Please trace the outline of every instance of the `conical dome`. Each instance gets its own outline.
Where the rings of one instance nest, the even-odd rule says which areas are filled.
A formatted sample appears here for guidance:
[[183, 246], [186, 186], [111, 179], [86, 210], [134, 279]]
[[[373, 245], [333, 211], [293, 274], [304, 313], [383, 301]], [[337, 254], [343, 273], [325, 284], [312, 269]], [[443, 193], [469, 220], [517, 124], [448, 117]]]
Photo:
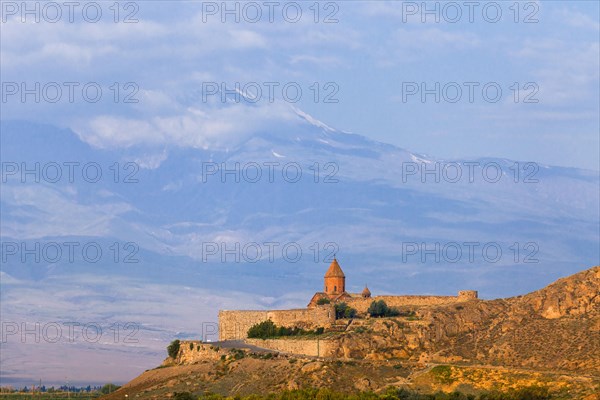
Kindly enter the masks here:
[[366, 285], [362, 292], [362, 296], [365, 298], [367, 298], [371, 297], [371, 293], [367, 286]]
[[329, 268], [324, 276], [325, 278], [336, 277], [345, 278], [345, 276], [340, 266], [335, 258], [334, 259]]

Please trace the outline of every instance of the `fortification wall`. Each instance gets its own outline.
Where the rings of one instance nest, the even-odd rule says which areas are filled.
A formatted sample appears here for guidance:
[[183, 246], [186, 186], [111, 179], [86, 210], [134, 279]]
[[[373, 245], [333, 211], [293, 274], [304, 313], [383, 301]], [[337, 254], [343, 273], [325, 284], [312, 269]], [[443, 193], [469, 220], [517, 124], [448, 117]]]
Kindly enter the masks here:
[[354, 308], [360, 313], [365, 313], [372, 302], [378, 300], [383, 300], [389, 307], [416, 306], [441, 305], [477, 299], [477, 291], [461, 291], [458, 296], [420, 296], [416, 295], [402, 296], [376, 296], [369, 298], [355, 298], [344, 300], [348, 305]]
[[301, 355], [323, 357], [333, 357], [338, 346], [336, 342], [324, 339], [294, 339], [287, 338], [283, 339], [245, 339], [244, 341], [249, 344], [268, 349], [272, 349], [280, 352]]
[[200, 342], [200, 341], [180, 341], [180, 348], [177, 356], [174, 361], [179, 364], [190, 364], [198, 361], [207, 360], [217, 360], [221, 359], [221, 356], [228, 353], [228, 350], [222, 349], [213, 345]]
[[219, 340], [233, 340], [246, 338], [248, 329], [256, 324], [270, 319], [275, 325], [287, 327], [297, 327], [305, 329], [315, 329], [319, 327], [328, 328], [335, 320], [335, 314], [331, 305], [324, 305], [308, 309], [274, 310], [267, 310], [263, 311], [255, 310], [223, 310], [219, 312]]

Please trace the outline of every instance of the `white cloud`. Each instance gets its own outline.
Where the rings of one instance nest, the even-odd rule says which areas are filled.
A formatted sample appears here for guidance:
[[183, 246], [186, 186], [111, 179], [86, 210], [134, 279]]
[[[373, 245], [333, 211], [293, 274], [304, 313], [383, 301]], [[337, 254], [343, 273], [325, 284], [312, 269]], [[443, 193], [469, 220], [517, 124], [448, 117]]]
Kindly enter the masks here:
[[425, 26], [425, 27], [409, 29], [402, 28], [398, 29], [385, 41], [376, 48], [376, 56], [381, 64], [385, 66], [395, 66], [403, 63], [420, 61], [426, 59], [435, 53], [438, 57], [445, 56], [451, 52], [467, 50], [479, 47], [482, 44], [480, 38], [475, 34], [471, 32], [461, 31], [449, 31]]
[[7, 185], [3, 186], [3, 203], [16, 209], [11, 214], [15, 219], [3, 218], [3, 235], [10, 237], [22, 239], [37, 238], [48, 236], [67, 236], [71, 235], [90, 236], [110, 235], [112, 228], [112, 224], [117, 217], [132, 210], [131, 206], [122, 202], [108, 202], [101, 204], [87, 205], [79, 203], [77, 199], [77, 194], [37, 184], [24, 186]]
[[343, 61], [338, 57], [326, 55], [320, 56], [317, 55], [301, 54], [290, 56], [290, 64], [313, 64], [317, 66], [340, 67], [344, 65]]
[[250, 48], [263, 48], [267, 47], [267, 41], [265, 37], [259, 33], [248, 30], [234, 30], [229, 33], [232, 41], [232, 43], [235, 47]]
[[136, 145], [167, 145], [208, 149], [218, 149], [231, 148], [250, 135], [268, 128], [283, 127], [296, 124], [299, 120], [293, 110], [285, 104], [278, 103], [263, 105], [247, 105], [240, 102], [219, 107], [208, 106], [203, 109], [196, 106], [181, 108], [178, 113], [164, 116], [149, 116], [137, 119], [106, 115], [100, 116], [75, 124], [74, 129], [82, 139], [97, 147], [130, 147]]
[[520, 59], [524, 62], [534, 66], [533, 71], [536, 81], [540, 89], [539, 99], [545, 104], [571, 104], [575, 101], [587, 99], [596, 101], [600, 66], [598, 55], [600, 51], [600, 46], [598, 42], [581, 42], [577, 43], [567, 42], [560, 39], [549, 38], [545, 39], [526, 39], [519, 50], [512, 53], [513, 57]]
[[573, 27], [595, 31], [600, 31], [600, 22], [599, 22], [588, 15], [574, 10], [565, 8], [557, 12], [556, 15], [559, 19], [563, 21], [568, 25]]

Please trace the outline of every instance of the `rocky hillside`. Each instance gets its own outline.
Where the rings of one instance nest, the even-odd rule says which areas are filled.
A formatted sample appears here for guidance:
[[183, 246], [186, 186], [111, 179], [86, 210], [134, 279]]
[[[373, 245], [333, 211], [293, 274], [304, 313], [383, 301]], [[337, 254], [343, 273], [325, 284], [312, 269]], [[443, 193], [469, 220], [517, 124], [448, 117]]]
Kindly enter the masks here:
[[383, 359], [396, 358], [422, 362], [451, 363], [455, 362], [549, 370], [560, 370], [600, 375], [600, 266], [558, 281], [541, 290], [519, 297], [487, 301], [474, 301], [452, 305], [414, 308], [406, 307], [404, 311], [415, 311], [415, 317], [355, 320], [348, 331], [338, 336], [340, 343], [338, 357], [352, 358]]
[[329, 387], [339, 391], [382, 390], [391, 385], [402, 385], [426, 391], [459, 389], [467, 391], [535, 385], [547, 385], [558, 398], [582, 398], [600, 391], [600, 266], [560, 280], [542, 289], [523, 296], [486, 301], [480, 300], [444, 306], [404, 307], [404, 317], [360, 319], [351, 320], [346, 331], [326, 334], [322, 337], [337, 343], [335, 358], [327, 360], [275, 353], [249, 348], [245, 350], [216, 348], [200, 360], [168, 359], [159, 368], [148, 371], [123, 387], [113, 398], [123, 398], [124, 393], [142, 398], [164, 398], [175, 392], [238, 394], [261, 393], [303, 387]]

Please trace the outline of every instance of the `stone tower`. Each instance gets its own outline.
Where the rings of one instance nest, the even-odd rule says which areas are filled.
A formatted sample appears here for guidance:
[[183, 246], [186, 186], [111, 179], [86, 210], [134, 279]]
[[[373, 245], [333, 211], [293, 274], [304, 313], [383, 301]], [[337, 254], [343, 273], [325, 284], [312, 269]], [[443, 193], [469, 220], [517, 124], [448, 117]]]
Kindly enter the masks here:
[[337, 295], [345, 292], [345, 276], [340, 266], [335, 258], [334, 259], [324, 276], [324, 292], [329, 295]]

